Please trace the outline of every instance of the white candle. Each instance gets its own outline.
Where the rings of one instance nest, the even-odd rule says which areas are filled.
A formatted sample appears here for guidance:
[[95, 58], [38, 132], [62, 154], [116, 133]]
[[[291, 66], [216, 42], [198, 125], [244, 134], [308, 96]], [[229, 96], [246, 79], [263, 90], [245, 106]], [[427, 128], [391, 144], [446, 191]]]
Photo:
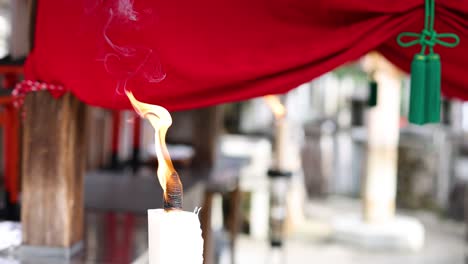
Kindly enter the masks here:
[[274, 160], [276, 169], [283, 171], [287, 170], [287, 146], [288, 129], [287, 122], [285, 117], [275, 118], [275, 156]]
[[149, 247], [149, 264], [203, 264], [203, 242], [199, 219], [197, 214], [190, 212], [179, 210], [150, 209], [148, 212], [148, 225]]
[[287, 144], [287, 140], [288, 136], [287, 131], [288, 128], [286, 118], [286, 109], [282, 104], [278, 96], [272, 95], [268, 95], [263, 97], [266, 102], [271, 109], [274, 115], [275, 119], [275, 132], [274, 137], [275, 151], [273, 161], [273, 167], [279, 171], [283, 171], [287, 170]]

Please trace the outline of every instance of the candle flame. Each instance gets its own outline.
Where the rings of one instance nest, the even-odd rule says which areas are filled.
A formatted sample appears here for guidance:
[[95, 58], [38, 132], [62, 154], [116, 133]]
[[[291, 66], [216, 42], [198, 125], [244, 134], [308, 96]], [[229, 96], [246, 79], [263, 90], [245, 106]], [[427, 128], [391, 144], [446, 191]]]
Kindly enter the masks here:
[[[180, 195], [181, 197], [182, 188], [178, 175], [173, 166], [165, 141], [167, 131], [173, 122], [169, 112], [163, 107], [156, 105], [149, 104], [138, 101], [130, 91], [125, 91], [135, 111], [143, 118], [147, 118], [155, 131], [155, 146], [158, 163], [157, 173], [159, 182], [164, 191], [164, 197], [165, 203], [170, 199], [172, 195]], [[177, 189], [176, 194], [167, 192], [173, 192], [174, 185]], [[169, 187], [172, 190], [168, 190]]]
[[284, 106], [281, 102], [278, 96], [274, 95], [267, 95], [263, 97], [267, 104], [269, 106], [273, 113], [276, 119], [280, 119], [286, 116], [286, 110]]

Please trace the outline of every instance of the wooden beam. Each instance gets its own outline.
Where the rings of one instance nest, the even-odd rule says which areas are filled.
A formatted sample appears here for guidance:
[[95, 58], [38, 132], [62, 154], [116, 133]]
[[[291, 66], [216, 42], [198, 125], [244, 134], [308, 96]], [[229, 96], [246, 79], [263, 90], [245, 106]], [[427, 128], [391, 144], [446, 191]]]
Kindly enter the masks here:
[[23, 173], [22, 182], [23, 189], [22, 194], [21, 215], [23, 236], [23, 245], [32, 246], [58, 248], [69, 248], [83, 239], [83, 220], [84, 214], [83, 191], [87, 130], [87, 107], [69, 93], [56, 101], [48, 92], [41, 92], [27, 94], [24, 106], [25, 115], [22, 140], [23, 146], [22, 169]]

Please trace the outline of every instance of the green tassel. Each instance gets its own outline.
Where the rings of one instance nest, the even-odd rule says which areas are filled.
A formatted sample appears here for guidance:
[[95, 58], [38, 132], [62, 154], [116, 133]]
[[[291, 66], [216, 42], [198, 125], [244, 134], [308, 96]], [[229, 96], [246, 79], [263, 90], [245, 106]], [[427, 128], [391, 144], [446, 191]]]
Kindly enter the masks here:
[[371, 80], [369, 83], [369, 90], [368, 105], [369, 107], [373, 107], [377, 105], [378, 99], [378, 85], [376, 81], [375, 80]]
[[[411, 123], [417, 124], [434, 123], [440, 122], [440, 109], [441, 65], [439, 55], [434, 54], [434, 46], [438, 45], [451, 48], [456, 47], [460, 41], [460, 37], [453, 33], [437, 33], [434, 28], [435, 16], [435, 0], [425, 0], [425, 6], [424, 27], [421, 33], [409, 32], [404, 32], [398, 35], [397, 42], [401, 47], [410, 47], [416, 45], [421, 45], [421, 50], [420, 54], [416, 55], [412, 64], [411, 79], [410, 108], [409, 119]], [[429, 54], [426, 59], [423, 57], [429, 47]], [[426, 86], [426, 93], [424, 96], [424, 86]], [[419, 100], [426, 100], [425, 104]], [[424, 60], [426, 60], [426, 64], [424, 69]], [[405, 37], [408, 41], [403, 41]]]
[[438, 54], [429, 54], [426, 58], [426, 123], [436, 123], [440, 122], [440, 113], [441, 91], [441, 67], [440, 58]]
[[426, 65], [426, 57], [420, 54], [416, 54], [413, 59], [411, 66], [411, 74], [410, 93], [409, 122], [415, 124], [424, 124], [426, 120], [425, 115], [425, 98]]

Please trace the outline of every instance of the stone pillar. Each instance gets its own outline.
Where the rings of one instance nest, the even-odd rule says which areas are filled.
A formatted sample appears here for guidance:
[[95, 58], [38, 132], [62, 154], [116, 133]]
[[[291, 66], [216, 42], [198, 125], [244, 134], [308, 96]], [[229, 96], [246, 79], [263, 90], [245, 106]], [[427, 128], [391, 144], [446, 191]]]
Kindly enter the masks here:
[[377, 55], [371, 55], [366, 59], [371, 61], [375, 70], [374, 77], [378, 85], [378, 105], [368, 110], [367, 135], [367, 158], [364, 183], [362, 194], [364, 206], [363, 211], [365, 221], [370, 223], [377, 222], [384, 222], [392, 219], [395, 214], [396, 186], [397, 176], [397, 158], [399, 131], [401, 79], [401, 75], [395, 67], [389, 63], [383, 58]]
[[374, 72], [374, 77], [378, 84], [378, 102], [377, 106], [369, 110], [367, 124], [367, 156], [365, 176], [362, 193], [363, 207], [363, 212], [347, 215], [337, 215], [332, 221], [332, 232], [335, 239], [370, 249], [387, 250], [419, 250], [423, 247], [425, 234], [424, 228], [420, 222], [414, 218], [395, 214], [395, 210], [397, 175], [397, 151], [399, 135], [399, 120], [401, 79], [399, 71], [381, 56], [377, 54], [366, 55], [363, 67], [368, 68]]

